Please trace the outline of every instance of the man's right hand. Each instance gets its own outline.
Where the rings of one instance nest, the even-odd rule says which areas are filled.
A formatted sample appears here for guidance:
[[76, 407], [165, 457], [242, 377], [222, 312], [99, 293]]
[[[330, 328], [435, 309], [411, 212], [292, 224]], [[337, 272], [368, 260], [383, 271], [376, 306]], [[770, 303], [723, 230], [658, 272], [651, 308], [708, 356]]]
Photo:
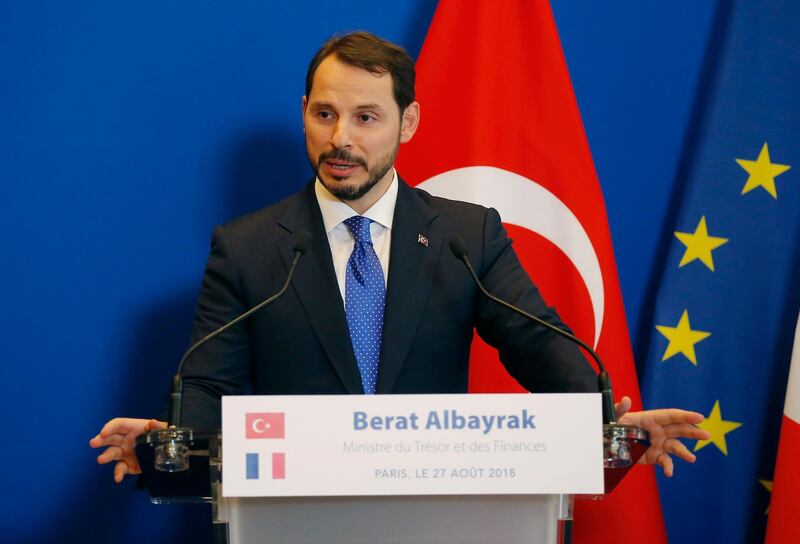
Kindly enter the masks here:
[[97, 458], [98, 464], [106, 464], [115, 460], [114, 479], [116, 483], [120, 483], [126, 474], [140, 474], [141, 470], [134, 449], [136, 437], [144, 433], [154, 430], [167, 428], [168, 423], [152, 419], [114, 418], [104, 425], [100, 433], [89, 441], [89, 445], [93, 448], [107, 447]]

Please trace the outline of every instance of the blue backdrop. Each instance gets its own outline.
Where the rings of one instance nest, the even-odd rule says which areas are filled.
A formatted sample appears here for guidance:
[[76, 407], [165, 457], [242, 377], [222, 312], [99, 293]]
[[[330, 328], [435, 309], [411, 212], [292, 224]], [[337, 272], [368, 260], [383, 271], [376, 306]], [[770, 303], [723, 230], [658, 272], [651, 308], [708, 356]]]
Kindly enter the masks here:
[[[212, 226], [297, 190], [310, 173], [302, 141], [300, 107], [306, 64], [320, 43], [334, 32], [364, 28], [404, 45], [416, 57], [435, 8], [435, 1], [403, 0], [385, 4], [364, 1], [310, 2], [231, 0], [227, 2], [24, 2], [11, 0], [0, 11], [0, 225], [4, 234], [2, 268], [3, 409], [9, 446], [0, 453], [6, 486], [0, 535], [12, 542], [168, 541], [172, 521], [199, 543], [205, 540], [209, 514], [204, 507], [154, 507], [128, 482], [115, 487], [109, 467], [98, 467], [86, 442], [114, 415], [150, 416], [159, 413], [172, 371], [186, 343]], [[629, 322], [639, 360], [650, 332], [654, 286], [663, 268], [677, 178], [692, 146], [687, 138], [702, 102], [703, 74], [714, 61], [714, 48], [709, 46], [718, 10], [717, 1], [653, 3], [552, 0], [553, 8], [606, 201]]]

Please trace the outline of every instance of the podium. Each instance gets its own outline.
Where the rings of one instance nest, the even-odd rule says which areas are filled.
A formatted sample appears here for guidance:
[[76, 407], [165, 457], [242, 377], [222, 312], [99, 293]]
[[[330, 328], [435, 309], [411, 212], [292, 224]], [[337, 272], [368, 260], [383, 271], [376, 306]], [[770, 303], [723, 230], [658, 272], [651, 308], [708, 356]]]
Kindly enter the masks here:
[[[149, 433], [137, 439], [136, 450], [152, 502], [160, 504], [187, 502], [211, 503], [215, 539], [217, 543], [344, 544], [458, 543], [462, 544], [494, 542], [513, 543], [570, 543], [573, 495], [565, 493], [528, 494], [524, 493], [484, 494], [472, 491], [468, 494], [327, 495], [309, 496], [243, 497], [222, 496], [223, 476], [222, 433], [173, 428]], [[649, 445], [646, 432], [640, 429], [607, 425], [603, 432], [604, 478], [605, 492], [610, 492]], [[154, 469], [180, 450], [188, 460], [188, 469], [174, 472]], [[577, 499], [594, 500], [600, 496], [579, 497]]]

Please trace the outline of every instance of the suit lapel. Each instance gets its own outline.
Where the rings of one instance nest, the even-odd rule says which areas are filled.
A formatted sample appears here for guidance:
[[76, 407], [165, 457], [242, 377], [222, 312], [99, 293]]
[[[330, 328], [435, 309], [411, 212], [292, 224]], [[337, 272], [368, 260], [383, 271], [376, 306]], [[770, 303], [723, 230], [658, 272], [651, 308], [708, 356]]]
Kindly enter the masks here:
[[[346, 390], [350, 395], [363, 393], [360, 376], [350, 340], [340, 293], [333, 266], [330, 248], [314, 192], [314, 184], [310, 183], [277, 223], [293, 234], [305, 230], [312, 234], [311, 247], [298, 264], [292, 282], [292, 286], [308, 318]], [[293, 236], [285, 236], [278, 243], [281, 258], [288, 270], [293, 257]]]
[[[392, 228], [390, 260], [385, 308], [381, 355], [376, 388], [377, 393], [390, 393], [399, 374], [426, 304], [443, 243], [431, 230], [431, 223], [437, 215], [406, 183], [399, 179], [399, 188]], [[419, 240], [420, 234], [427, 238], [427, 245]]]

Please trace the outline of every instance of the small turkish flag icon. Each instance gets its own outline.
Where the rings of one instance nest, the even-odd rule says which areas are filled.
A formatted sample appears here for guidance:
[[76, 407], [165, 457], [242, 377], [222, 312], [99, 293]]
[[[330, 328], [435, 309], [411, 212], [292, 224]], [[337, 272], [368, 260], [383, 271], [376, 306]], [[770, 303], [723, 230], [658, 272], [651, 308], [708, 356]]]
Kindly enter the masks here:
[[246, 413], [246, 438], [273, 439], [280, 439], [285, 438], [285, 420], [284, 413]]

